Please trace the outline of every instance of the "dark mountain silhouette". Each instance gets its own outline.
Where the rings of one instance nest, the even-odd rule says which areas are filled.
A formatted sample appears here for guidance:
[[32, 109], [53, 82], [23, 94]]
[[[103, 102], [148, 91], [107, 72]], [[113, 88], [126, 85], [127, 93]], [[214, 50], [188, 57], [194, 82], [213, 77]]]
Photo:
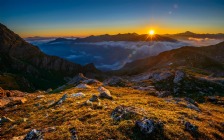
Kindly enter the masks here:
[[127, 64], [121, 69], [117, 72], [119, 72], [123, 74], [137, 74], [146, 71], [164, 68], [168, 67], [173, 68], [181, 66], [186, 66], [198, 68], [217, 74], [215, 75], [219, 75], [223, 76], [224, 74], [224, 54], [223, 56], [224, 48], [224, 42], [221, 42], [221, 43], [214, 45], [203, 47], [193, 47], [189, 46], [160, 53], [159, 55], [138, 60], [132, 62]]
[[64, 82], [64, 77], [69, 76], [73, 76], [80, 72], [85, 73], [98, 73], [99, 71], [92, 64], [84, 66], [67, 61], [58, 57], [52, 56], [47, 55], [40, 51], [37, 47], [30, 44], [25, 41], [20, 37], [2, 24], [0, 24], [0, 73], [9, 79], [0, 78], [0, 82], [4, 84], [7, 80], [15, 78], [14, 79], [19, 86], [22, 80], [23, 84], [23, 87], [17, 86], [24, 90], [44, 89], [52, 87], [52, 88], [56, 87]]
[[[109, 35], [108, 34], [96, 36], [92, 36], [94, 35], [84, 38], [78, 38], [72, 42], [74, 42], [74, 43], [91, 42], [95, 42], [112, 41], [163, 41], [174, 42], [178, 41], [169, 37], [158, 35], [156, 34], [151, 37], [150, 35], [146, 34], [139, 35], [135, 33], [128, 33], [126, 34]], [[56, 39], [48, 43], [62, 42], [69, 41], [71, 41], [70, 39], [60, 38], [58, 39]]]

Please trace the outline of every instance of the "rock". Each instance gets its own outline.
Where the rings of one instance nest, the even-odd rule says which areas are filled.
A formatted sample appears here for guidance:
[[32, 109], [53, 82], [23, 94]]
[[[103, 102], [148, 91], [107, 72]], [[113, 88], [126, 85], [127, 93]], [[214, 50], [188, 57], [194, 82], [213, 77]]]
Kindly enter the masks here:
[[93, 106], [93, 102], [89, 100], [86, 101], [86, 103], [85, 101], [83, 105], [92, 106]]
[[0, 87], [0, 97], [21, 97], [25, 96], [26, 93], [16, 90], [5, 90]]
[[67, 94], [64, 94], [58, 101], [50, 105], [49, 107], [52, 107], [53, 106], [62, 104], [66, 99], [67, 98]]
[[92, 97], [88, 100], [94, 102], [100, 101], [99, 100], [97, 95], [92, 95]]
[[159, 122], [155, 122], [155, 121], [151, 119], [143, 118], [142, 120], [138, 121], [136, 121], [135, 126], [136, 129], [144, 135], [150, 137], [152, 140], [153, 136], [154, 138], [156, 133], [158, 133], [160, 135], [162, 134], [163, 128], [163, 124]]
[[105, 85], [113, 86], [117, 86], [122, 87], [129, 86], [129, 85], [128, 81], [123, 79], [120, 77], [115, 76], [113, 77], [112, 77], [108, 79], [107, 79], [102, 83]]
[[53, 90], [50, 88], [45, 91], [48, 93], [52, 91]]
[[185, 76], [185, 73], [182, 71], [178, 70], [175, 72], [175, 76], [173, 82], [174, 84], [178, 84], [181, 80], [182, 81]]
[[79, 84], [75, 87], [78, 88], [85, 88], [83, 89], [91, 88], [89, 85], [81, 83], [82, 84]]
[[102, 83], [97, 80], [93, 79], [85, 79], [87, 80], [83, 80], [82, 83], [87, 84], [93, 85], [92, 84], [98, 85], [102, 85]]
[[87, 80], [89, 79], [87, 78], [81, 73], [79, 73], [79, 74], [72, 78], [67, 84], [70, 85], [72, 84], [76, 85], [81, 83], [82, 81]]
[[187, 107], [188, 108], [189, 108], [199, 112], [201, 111], [198, 107], [192, 104], [189, 104], [188, 102]]
[[137, 116], [141, 116], [142, 112], [142, 110], [132, 107], [128, 106], [118, 106], [112, 111], [111, 116], [115, 122], [116, 121], [127, 120]]
[[75, 93], [70, 96], [72, 97], [85, 97], [86, 95], [84, 93], [80, 92], [76, 93]]
[[173, 75], [171, 72], [162, 72], [158, 73], [160, 72], [157, 72], [153, 73], [150, 77], [149, 75], [149, 79], [153, 79], [152, 80], [157, 82], [168, 79], [169, 78]]
[[45, 95], [39, 95], [35, 98], [38, 99], [45, 98]]
[[25, 140], [43, 140], [43, 136], [41, 131], [34, 129], [32, 130], [28, 133], [24, 139]]
[[198, 128], [199, 127], [192, 124], [189, 122], [185, 122], [185, 130], [190, 132], [193, 133], [197, 132]]
[[4, 117], [0, 118], [0, 125], [2, 125], [6, 122], [13, 122], [15, 121], [7, 117], [3, 116]]
[[148, 91], [156, 91], [155, 87], [153, 86], [148, 86], [144, 87], [140, 86], [133, 86], [134, 89]]
[[75, 128], [73, 127], [69, 129], [69, 131], [71, 135], [71, 140], [78, 140], [77, 132]]
[[183, 98], [190, 103], [198, 107], [198, 103], [194, 100], [188, 97]]
[[99, 94], [100, 92], [99, 97], [102, 98], [113, 99], [113, 98], [110, 93], [110, 91], [105, 88], [101, 86], [101, 87], [98, 88]]

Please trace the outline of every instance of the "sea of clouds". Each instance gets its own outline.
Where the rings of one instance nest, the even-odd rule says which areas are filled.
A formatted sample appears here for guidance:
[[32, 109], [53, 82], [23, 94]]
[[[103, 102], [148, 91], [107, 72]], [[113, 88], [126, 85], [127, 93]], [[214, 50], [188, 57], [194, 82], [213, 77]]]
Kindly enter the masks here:
[[195, 47], [206, 46], [216, 44], [223, 40], [204, 38], [188, 38], [187, 40], [183, 40], [176, 42], [160, 42], [162, 41], [154, 42], [147, 42], [141, 41], [137, 42], [121, 41], [116, 42], [112, 41], [92, 43], [73, 43], [69, 44], [67, 43], [51, 44], [47, 44], [46, 41], [36, 40], [30, 42], [37, 46], [44, 52], [50, 55], [55, 55], [61, 57], [70, 61], [84, 65], [90, 63], [94, 63], [96, 67], [102, 70], [114, 70], [122, 68], [126, 63], [139, 59], [157, 55], [162, 52], [170, 50], [179, 48], [185, 46], [197, 46]]

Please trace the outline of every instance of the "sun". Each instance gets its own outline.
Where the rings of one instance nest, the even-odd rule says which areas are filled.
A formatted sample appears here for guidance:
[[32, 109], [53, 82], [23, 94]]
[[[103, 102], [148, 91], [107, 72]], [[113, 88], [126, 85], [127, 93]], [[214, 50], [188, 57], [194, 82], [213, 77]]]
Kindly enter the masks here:
[[150, 30], [149, 33], [149, 35], [152, 35], [150, 36], [154, 35], [155, 31], [154, 33], [154, 30]]

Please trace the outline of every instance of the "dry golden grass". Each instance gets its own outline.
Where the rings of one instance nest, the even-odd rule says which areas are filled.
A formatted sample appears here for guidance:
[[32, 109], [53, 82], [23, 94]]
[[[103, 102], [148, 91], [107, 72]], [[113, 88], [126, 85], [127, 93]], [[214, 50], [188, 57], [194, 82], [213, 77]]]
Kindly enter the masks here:
[[[28, 102], [22, 105], [4, 110], [0, 110], [1, 116], [6, 116], [16, 121], [14, 122], [9, 122], [4, 124], [1, 128], [0, 135], [2, 140], [8, 140], [15, 136], [25, 135], [32, 129], [42, 130], [45, 128], [55, 126], [57, 130], [44, 133], [44, 139], [48, 140], [57, 139], [69, 139], [70, 137], [69, 128], [74, 127], [76, 128], [80, 139], [88, 140], [105, 139], [137, 139], [133, 133], [132, 129], [135, 123], [136, 119], [124, 120], [118, 123], [113, 122], [111, 115], [111, 111], [119, 105], [133, 106], [144, 110], [143, 116], [164, 122], [164, 135], [169, 139], [194, 139], [190, 133], [184, 130], [184, 121], [188, 121], [198, 126], [199, 127], [200, 139], [223, 139], [224, 137], [223, 131], [224, 115], [224, 111], [223, 107], [207, 103], [198, 105], [203, 112], [198, 112], [194, 110], [184, 107], [181, 103], [177, 104], [174, 102], [168, 102], [163, 99], [152, 96], [145, 91], [134, 90], [130, 88], [106, 87], [111, 93], [114, 98], [113, 100], [102, 99], [100, 101], [103, 106], [103, 109], [94, 109], [89, 106], [79, 106], [85, 101], [89, 99], [94, 94], [98, 94], [97, 88], [85, 89], [81, 89], [71, 88], [61, 93], [54, 94], [40, 93], [36, 93], [32, 96], [28, 96]], [[76, 98], [74, 97], [68, 98], [60, 106], [48, 108], [52, 101], [56, 101], [61, 98], [63, 94], [67, 93], [68, 95], [82, 91], [87, 96], [83, 98]], [[35, 99], [37, 95], [40, 95], [45, 94], [45, 98]], [[23, 118], [27, 118], [26, 122]]]

